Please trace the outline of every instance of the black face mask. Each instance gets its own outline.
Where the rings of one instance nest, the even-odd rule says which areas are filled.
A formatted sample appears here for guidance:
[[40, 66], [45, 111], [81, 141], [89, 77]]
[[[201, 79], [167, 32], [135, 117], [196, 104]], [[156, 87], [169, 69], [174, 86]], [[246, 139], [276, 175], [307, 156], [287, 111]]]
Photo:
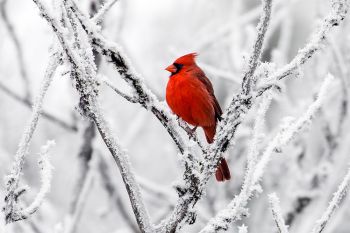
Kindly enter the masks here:
[[182, 64], [174, 63], [173, 64], [176, 68], [176, 72], [171, 73], [171, 76], [176, 74], [179, 73], [183, 66]]

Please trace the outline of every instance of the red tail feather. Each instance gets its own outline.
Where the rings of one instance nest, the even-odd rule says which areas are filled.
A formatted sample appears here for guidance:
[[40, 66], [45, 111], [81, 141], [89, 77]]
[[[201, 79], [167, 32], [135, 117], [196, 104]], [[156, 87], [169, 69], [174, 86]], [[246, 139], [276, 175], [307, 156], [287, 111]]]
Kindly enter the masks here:
[[230, 180], [231, 176], [229, 168], [227, 163], [225, 159], [226, 158], [222, 158], [218, 166], [215, 174], [216, 178], [217, 181], [222, 182], [226, 180]]

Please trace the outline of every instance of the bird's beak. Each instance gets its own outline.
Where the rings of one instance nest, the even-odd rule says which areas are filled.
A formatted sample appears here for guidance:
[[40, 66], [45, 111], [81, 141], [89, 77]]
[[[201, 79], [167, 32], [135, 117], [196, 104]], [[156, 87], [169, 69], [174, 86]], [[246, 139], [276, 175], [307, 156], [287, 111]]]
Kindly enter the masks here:
[[170, 72], [171, 73], [176, 73], [177, 69], [173, 64], [164, 69]]

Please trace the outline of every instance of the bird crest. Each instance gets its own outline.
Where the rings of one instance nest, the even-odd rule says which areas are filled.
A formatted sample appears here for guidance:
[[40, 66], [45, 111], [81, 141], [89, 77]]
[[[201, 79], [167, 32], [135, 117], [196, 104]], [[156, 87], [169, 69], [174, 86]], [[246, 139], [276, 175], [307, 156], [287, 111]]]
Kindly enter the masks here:
[[182, 56], [177, 59], [176, 59], [174, 63], [185, 65], [194, 64], [195, 62], [195, 58], [198, 54], [194, 52], [195, 53], [190, 53]]

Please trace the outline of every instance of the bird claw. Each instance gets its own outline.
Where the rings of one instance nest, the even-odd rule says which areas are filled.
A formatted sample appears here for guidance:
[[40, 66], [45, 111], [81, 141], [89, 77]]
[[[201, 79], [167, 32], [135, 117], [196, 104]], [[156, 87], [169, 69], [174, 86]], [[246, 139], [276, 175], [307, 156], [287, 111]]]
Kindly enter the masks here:
[[197, 128], [197, 127], [196, 125], [193, 129], [189, 128], [188, 132], [189, 136], [189, 139], [191, 139], [195, 137], [195, 132]]

